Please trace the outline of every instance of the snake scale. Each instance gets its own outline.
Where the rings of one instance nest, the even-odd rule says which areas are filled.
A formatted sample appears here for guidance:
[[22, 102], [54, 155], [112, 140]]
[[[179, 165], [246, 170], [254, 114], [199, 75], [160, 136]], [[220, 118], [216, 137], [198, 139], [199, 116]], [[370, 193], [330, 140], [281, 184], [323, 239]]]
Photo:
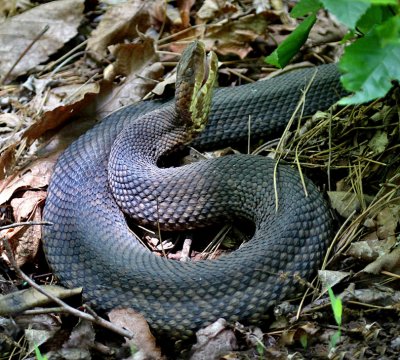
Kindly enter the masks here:
[[[50, 183], [43, 217], [54, 224], [44, 229], [44, 246], [47, 259], [62, 283], [68, 286], [83, 286], [85, 298], [96, 308], [130, 307], [142, 313], [155, 331], [178, 337], [188, 337], [196, 329], [221, 317], [231, 321], [252, 321], [262, 318], [269, 308], [292, 293], [298, 287], [294, 274], [306, 279], [318, 268], [331, 236], [331, 217], [326, 203], [314, 184], [306, 179], [307, 197], [304, 191], [298, 172], [289, 166], [279, 165], [276, 183], [279, 207], [275, 211], [274, 179], [274, 161], [265, 157], [246, 155], [231, 155], [179, 167], [159, 168], [156, 163], [180, 134], [181, 129], [174, 124], [174, 106], [171, 102], [164, 104], [149, 101], [123, 108], [112, 114], [69, 146], [59, 159]], [[337, 68], [334, 64], [299, 70], [269, 80], [241, 86], [218, 89], [214, 92], [208, 125], [191, 143], [201, 150], [247, 142], [250, 124], [251, 141], [278, 135], [282, 132], [297, 105], [303, 90], [314, 76], [307, 94], [303, 115], [309, 115], [329, 107], [342, 95]], [[237, 218], [245, 218], [255, 223], [255, 236], [237, 250], [216, 260], [189, 262], [172, 261], [155, 255], [141, 245], [127, 226], [125, 217], [117, 203], [128, 206], [127, 212], [139, 223], [169, 230], [178, 230], [222, 222], [230, 222]], [[113, 183], [123, 182], [113, 195], [109, 180]], [[116, 169], [108, 171], [111, 158], [117, 163]]]

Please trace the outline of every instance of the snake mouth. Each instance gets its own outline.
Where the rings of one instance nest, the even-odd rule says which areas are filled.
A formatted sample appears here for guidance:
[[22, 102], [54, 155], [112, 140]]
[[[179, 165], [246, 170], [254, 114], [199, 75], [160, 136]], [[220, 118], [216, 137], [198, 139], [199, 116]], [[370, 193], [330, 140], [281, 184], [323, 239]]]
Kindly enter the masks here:
[[204, 61], [203, 59], [204, 65], [204, 73], [203, 78], [202, 85], [203, 87], [206, 83], [209, 77], [210, 73], [210, 68], [211, 64], [210, 53], [206, 54], [204, 54]]
[[201, 85], [201, 89], [205, 86], [207, 87], [206, 91], [210, 91], [215, 82], [215, 81], [217, 77], [218, 65], [218, 60], [216, 54], [212, 51], [208, 52], [210, 53], [204, 54], [204, 62], [203, 60], [204, 66], [203, 79]]
[[195, 41], [186, 48], [183, 53], [177, 69], [176, 95], [175, 98], [175, 107], [178, 113], [182, 116], [183, 122], [188, 128], [188, 139], [192, 138], [204, 129], [207, 122], [211, 103], [213, 88], [217, 75], [218, 65], [217, 55], [211, 51], [206, 55], [205, 45], [199, 41]]

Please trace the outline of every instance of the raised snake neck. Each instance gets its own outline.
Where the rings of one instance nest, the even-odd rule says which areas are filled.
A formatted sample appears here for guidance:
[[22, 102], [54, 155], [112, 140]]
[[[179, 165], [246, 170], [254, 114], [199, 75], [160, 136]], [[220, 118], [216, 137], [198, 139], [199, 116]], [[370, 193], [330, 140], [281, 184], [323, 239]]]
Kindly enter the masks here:
[[[47, 259], [61, 281], [68, 286], [84, 286], [84, 296], [93, 306], [105, 309], [121, 306], [130, 307], [142, 313], [156, 331], [179, 337], [190, 336], [194, 330], [221, 317], [231, 321], [259, 320], [274, 304], [293, 293], [297, 286], [294, 274], [307, 279], [319, 265], [331, 236], [331, 219], [327, 205], [313, 184], [306, 180], [308, 194], [306, 198], [298, 172], [282, 164], [278, 167], [277, 186], [279, 206], [276, 213], [273, 176], [274, 161], [258, 156], [230, 156], [177, 168], [168, 168], [158, 172], [155, 166], [157, 159], [144, 156], [131, 160], [142, 167], [126, 181], [139, 186], [130, 198], [137, 217], [147, 224], [145, 217], [163, 224], [164, 228], [182, 228], [184, 223], [191, 225], [245, 217], [255, 222], [256, 228], [253, 238], [239, 249], [216, 260], [183, 263], [158, 257], [143, 247], [128, 229], [124, 216], [118, 207], [108, 184], [108, 161], [113, 142], [123, 129], [133, 122], [134, 134], [164, 131], [167, 127], [172, 105], [161, 105], [155, 102], [146, 102], [124, 108], [112, 114], [72, 144], [59, 158], [49, 188], [43, 218], [55, 224], [44, 229], [44, 246]], [[325, 65], [319, 67], [295, 71], [270, 80], [237, 87], [219, 89], [215, 92], [208, 126], [192, 144], [202, 149], [208, 149], [246, 141], [250, 132], [252, 141], [280, 133], [285, 127], [310, 79], [315, 75], [311, 86], [308, 90], [303, 115], [309, 115], [329, 107], [343, 94], [336, 65]], [[134, 138], [135, 148], [153, 146], [139, 137]], [[124, 199], [125, 189], [116, 190]], [[135, 153], [135, 149], [120, 150]]]

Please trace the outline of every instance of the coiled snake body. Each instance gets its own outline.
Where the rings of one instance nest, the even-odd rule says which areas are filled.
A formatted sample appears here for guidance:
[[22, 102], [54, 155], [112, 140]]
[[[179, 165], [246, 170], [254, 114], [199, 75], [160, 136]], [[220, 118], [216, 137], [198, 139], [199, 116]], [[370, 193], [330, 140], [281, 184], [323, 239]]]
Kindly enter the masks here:
[[[83, 286], [85, 296], [94, 306], [105, 309], [121, 306], [134, 308], [143, 314], [155, 330], [182, 337], [190, 335], [197, 328], [221, 317], [231, 321], [259, 319], [275, 303], [291, 294], [296, 287], [295, 274], [307, 279], [319, 265], [331, 236], [331, 218], [325, 201], [312, 183], [306, 179], [307, 198], [297, 171], [287, 166], [279, 165], [277, 175], [278, 211], [274, 191], [274, 161], [260, 156], [233, 155], [176, 168], [157, 168], [158, 156], [166, 152], [181, 134], [174, 121], [175, 115], [174, 105], [145, 102], [116, 111], [72, 144], [59, 159], [50, 184], [43, 218], [55, 224], [44, 229], [44, 248], [49, 262], [63, 283], [69, 286]], [[202, 149], [247, 141], [249, 122], [252, 141], [281, 132], [293, 112], [304, 89], [314, 75], [313, 82], [307, 93], [304, 114], [309, 115], [334, 103], [341, 94], [338, 71], [333, 64], [294, 72], [263, 82], [218, 90], [214, 93], [208, 126], [192, 143]], [[216, 260], [181, 263], [156, 256], [143, 247], [130, 232], [117, 202], [128, 207], [126, 211], [143, 224], [151, 223], [164, 229], [178, 229], [244, 217], [254, 222], [256, 230], [252, 239], [237, 250]], [[108, 170], [109, 160], [113, 161], [115, 168]]]

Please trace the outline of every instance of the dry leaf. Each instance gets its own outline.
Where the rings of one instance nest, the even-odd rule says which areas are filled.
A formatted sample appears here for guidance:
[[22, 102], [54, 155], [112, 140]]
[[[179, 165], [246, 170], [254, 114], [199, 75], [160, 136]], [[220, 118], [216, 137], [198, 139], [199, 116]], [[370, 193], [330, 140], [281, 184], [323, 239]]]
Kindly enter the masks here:
[[[10, 242], [16, 247], [15, 256], [18, 266], [21, 266], [35, 258], [39, 248], [42, 232], [41, 226], [38, 226], [33, 226], [15, 227], [12, 232], [7, 233]], [[11, 205], [14, 211], [14, 217], [16, 222], [29, 221], [41, 221], [42, 215], [40, 206], [44, 201], [46, 197], [46, 191], [28, 191], [23, 194], [22, 198], [12, 198]]]
[[192, 7], [195, 3], [195, 0], [178, 0], [177, 2], [180, 13], [183, 28], [186, 28], [190, 26], [190, 11]]
[[181, 16], [179, 10], [175, 7], [169, 4], [167, 4], [166, 11], [166, 17], [168, 20], [173, 26], [180, 27], [182, 26], [182, 21]]
[[362, 271], [368, 273], [379, 274], [383, 270], [394, 272], [398, 271], [400, 268], [400, 248], [398, 247], [391, 252], [387, 254], [383, 255], [379, 257], [373, 262], [366, 266]]
[[[342, 217], [347, 218], [353, 214], [361, 209], [361, 204], [358, 196], [354, 193], [346, 191], [328, 191], [327, 193], [331, 202], [332, 208], [336, 210]], [[364, 194], [363, 197], [364, 197], [363, 202], [367, 204], [373, 200], [373, 197]]]
[[112, 78], [117, 74], [124, 74], [126, 77], [122, 84], [118, 85], [105, 81], [102, 85], [102, 92], [96, 99], [97, 117], [102, 118], [123, 106], [132, 104], [142, 100], [143, 96], [150, 92], [155, 85], [155, 81], [150, 79], [157, 79], [163, 74], [163, 67], [159, 62], [155, 62], [157, 58], [152, 38], [144, 38], [132, 44], [121, 44], [110, 47], [111, 52], [117, 57], [117, 61], [109, 67], [107, 77]]
[[307, 44], [311, 47], [320, 44], [326, 44], [330, 42], [339, 41], [345, 36], [348, 30], [341, 24], [331, 17], [327, 16], [328, 17], [318, 17], [316, 23], [312, 28], [310, 32], [309, 36], [307, 40]]
[[342, 297], [343, 301], [348, 301], [355, 300], [367, 304], [373, 304], [381, 306], [391, 306], [396, 305], [400, 303], [400, 291], [396, 291], [389, 287], [381, 285], [376, 285], [372, 287], [367, 289], [354, 289], [350, 291], [345, 290], [343, 293], [344, 296], [340, 295], [338, 296]]
[[88, 40], [87, 50], [91, 52], [96, 59], [101, 60], [106, 54], [106, 50], [109, 45], [116, 44], [120, 42], [123, 43], [125, 39], [134, 38], [138, 37], [138, 31], [144, 34], [151, 24], [150, 14], [158, 1], [130, 0], [129, 1], [121, 3], [108, 9], [102, 18], [98, 26], [93, 32], [91, 36]]
[[236, 350], [238, 346], [236, 338], [232, 330], [227, 328], [227, 322], [223, 319], [219, 319], [205, 328], [199, 330], [196, 334], [197, 342], [192, 348], [192, 355], [189, 360], [214, 359], [218, 359], [225, 354], [231, 351]]
[[83, 351], [88, 350], [92, 347], [95, 339], [95, 335], [92, 323], [91, 321], [80, 319], [78, 323], [74, 328], [71, 334], [69, 339], [63, 346], [63, 350], [70, 349], [78, 349]]
[[225, 15], [229, 13], [235, 13], [239, 10], [237, 6], [233, 4], [229, 1], [223, 0], [205, 0], [200, 8], [196, 14], [196, 23], [204, 23], [208, 21], [208, 20], [212, 20], [221, 15]]
[[231, 54], [235, 54], [243, 59], [252, 49], [249, 43], [260, 37], [265, 37], [268, 32], [268, 28], [269, 22], [267, 18], [264, 14], [248, 14], [250, 15], [243, 16], [236, 20], [231, 19], [222, 21], [217, 24], [212, 24], [207, 27], [207, 29], [204, 40], [203, 40], [206, 45], [207, 49], [211, 49], [223, 55]]
[[26, 138], [28, 143], [29, 144], [41, 136], [47, 131], [55, 128], [59, 126], [76, 114], [83, 108], [87, 106], [92, 100], [95, 94], [99, 92], [100, 88], [98, 84], [92, 83], [93, 84], [79, 85], [81, 84], [61, 87], [53, 89], [49, 95], [50, 100], [45, 104], [45, 108], [46, 112], [34, 123], [25, 131], [22, 138]]
[[400, 221], [400, 206], [392, 204], [387, 206], [378, 213], [376, 219], [377, 225], [378, 227], [377, 232], [378, 238], [391, 241], [393, 247], [396, 242], [396, 230], [398, 225]]
[[[24, 146], [28, 146], [43, 135], [47, 131], [55, 128], [59, 126], [86, 107], [92, 101], [94, 94], [98, 92], [100, 88], [98, 84], [92, 83], [93, 84], [65, 86], [53, 89], [49, 93], [48, 100], [42, 109], [48, 109], [35, 121], [24, 131], [14, 138], [14, 143], [8, 145], [3, 151], [0, 158], [0, 179], [4, 177], [13, 167], [16, 160], [15, 155], [18, 145], [20, 152]], [[35, 107], [35, 102], [33, 99], [32, 107]], [[40, 102], [40, 97], [38, 96], [35, 98]], [[2, 188], [2, 184], [0, 181], [0, 191]], [[0, 195], [0, 205], [2, 200]]]
[[24, 74], [39, 64], [47, 60], [50, 55], [54, 53], [59, 49], [69, 40], [77, 34], [77, 29], [83, 18], [83, 14], [84, 4], [83, 0], [59, 0], [40, 5], [19, 15], [17, 15], [4, 21], [0, 25], [0, 77], [4, 82], [4, 77], [21, 55], [43, 31], [47, 25], [49, 28], [33, 45], [8, 76], [8, 80], [15, 78], [19, 75]]
[[345, 278], [351, 275], [349, 272], [338, 271], [324, 270], [319, 270], [318, 273], [318, 277], [322, 284], [323, 289], [323, 293], [325, 293], [326, 292], [328, 288], [330, 288], [339, 283]]
[[391, 239], [379, 240], [376, 232], [372, 232], [363, 237], [361, 241], [351, 243], [349, 248], [346, 252], [346, 256], [351, 256], [355, 258], [361, 259], [364, 261], [369, 262], [373, 261], [379, 257], [388, 253], [392, 248], [394, 244]]
[[132, 309], [128, 308], [123, 309], [114, 309], [108, 314], [110, 321], [116, 325], [129, 329], [134, 335], [133, 339], [126, 340], [130, 346], [134, 345], [138, 350], [131, 359], [163, 359], [160, 349], [156, 346], [156, 342], [154, 337], [151, 333], [147, 322], [143, 316]]
[[12, 176], [0, 182], [0, 205], [10, 200], [12, 196], [17, 190], [26, 189], [39, 189], [47, 186], [55, 163], [56, 157], [55, 156], [45, 159], [38, 159], [28, 166]]
[[51, 314], [39, 314], [37, 315], [19, 315], [15, 317], [16, 322], [20, 327], [24, 329], [25, 337], [28, 343], [28, 352], [34, 352], [35, 346], [39, 346], [54, 337], [61, 327], [61, 322], [60, 318]]

